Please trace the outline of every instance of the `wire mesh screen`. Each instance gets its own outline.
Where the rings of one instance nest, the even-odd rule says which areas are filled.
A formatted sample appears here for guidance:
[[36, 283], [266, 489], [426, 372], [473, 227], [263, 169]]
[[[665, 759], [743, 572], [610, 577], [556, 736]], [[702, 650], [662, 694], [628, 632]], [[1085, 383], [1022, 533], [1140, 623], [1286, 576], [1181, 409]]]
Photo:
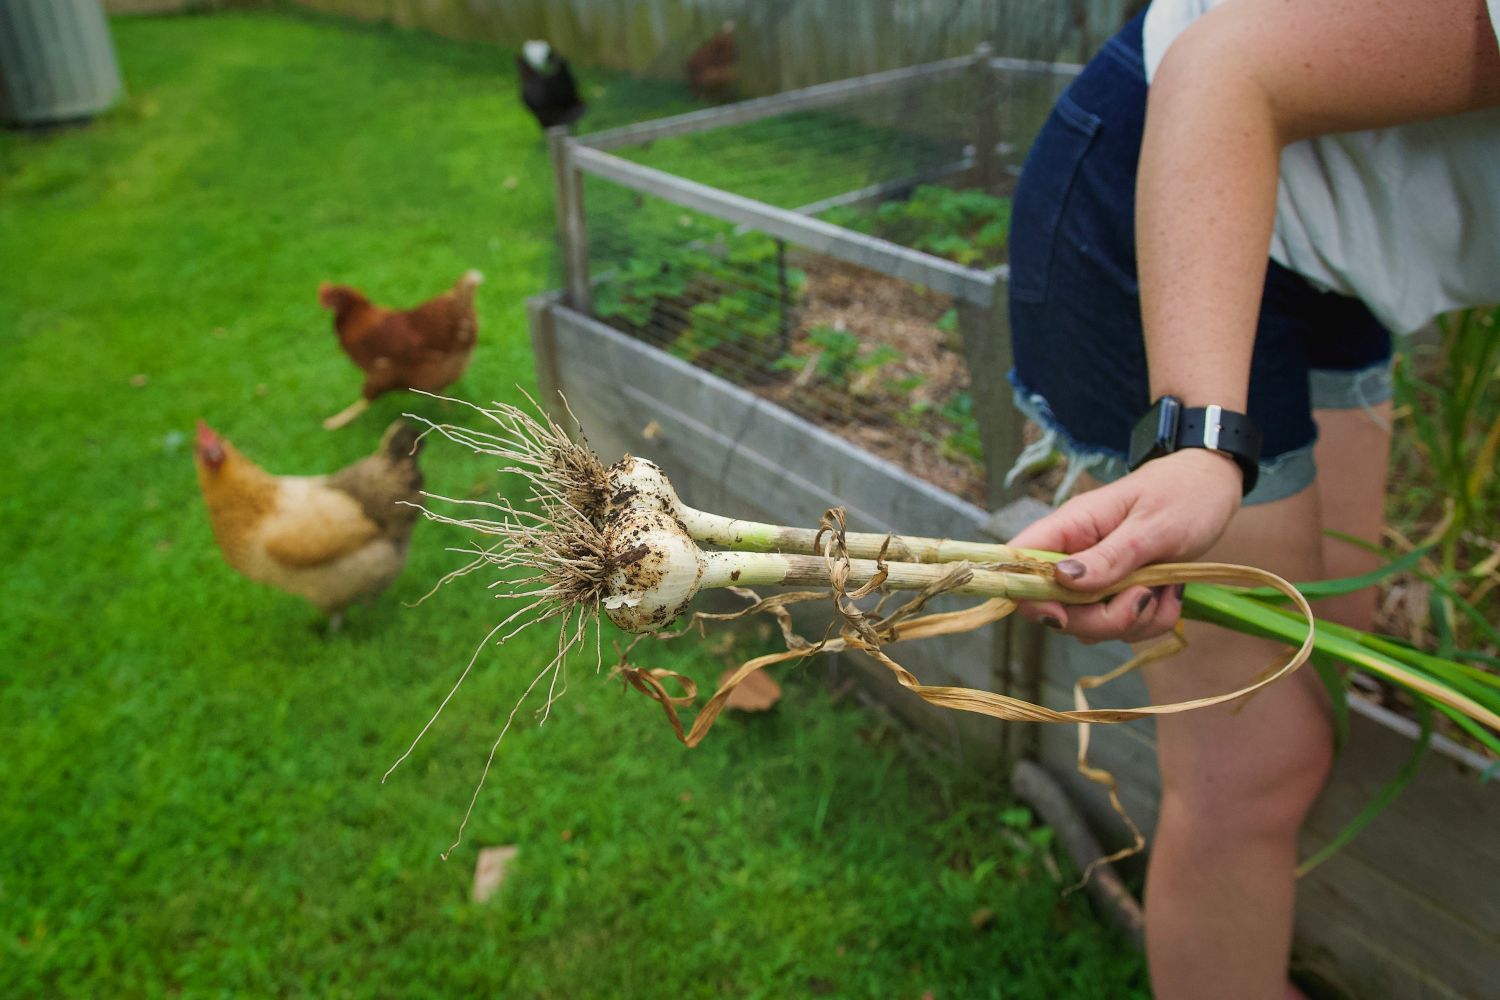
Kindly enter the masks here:
[[[599, 177], [586, 176], [583, 189], [594, 314], [617, 328], [748, 389], [954, 493], [979, 503], [985, 502], [985, 477], [970, 374], [964, 360], [959, 302], [917, 283], [881, 274]], [[693, 182], [828, 222], [982, 272], [1004, 265], [1011, 191], [1026, 149], [1065, 77], [1000, 70], [974, 61], [865, 94], [856, 89], [837, 103], [610, 150], [617, 156]], [[994, 155], [982, 158], [975, 139], [993, 144]]]

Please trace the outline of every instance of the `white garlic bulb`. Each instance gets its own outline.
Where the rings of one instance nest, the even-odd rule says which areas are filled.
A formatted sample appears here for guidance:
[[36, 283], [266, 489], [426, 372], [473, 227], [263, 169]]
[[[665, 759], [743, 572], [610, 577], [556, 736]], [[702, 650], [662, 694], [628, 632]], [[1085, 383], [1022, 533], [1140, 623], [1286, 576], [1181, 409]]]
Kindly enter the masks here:
[[645, 506], [625, 506], [614, 509], [604, 529], [611, 562], [603, 606], [610, 619], [623, 630], [634, 633], [654, 631], [666, 626], [684, 611], [698, 591], [704, 568], [699, 549], [677, 519], [664, 511]]
[[630, 507], [644, 507], [679, 516], [682, 509], [681, 501], [665, 473], [657, 464], [649, 460], [627, 455], [608, 469], [610, 507], [612, 511]]

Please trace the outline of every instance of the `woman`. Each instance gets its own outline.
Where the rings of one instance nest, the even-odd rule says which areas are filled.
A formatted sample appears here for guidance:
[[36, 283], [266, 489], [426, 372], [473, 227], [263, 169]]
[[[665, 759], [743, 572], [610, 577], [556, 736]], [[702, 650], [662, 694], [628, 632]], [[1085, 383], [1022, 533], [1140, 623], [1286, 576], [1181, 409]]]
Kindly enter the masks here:
[[[1080, 494], [1014, 540], [1023, 545], [1072, 553], [1057, 569], [1068, 586], [1105, 588], [1145, 563], [1201, 557], [1260, 565], [1293, 580], [1349, 575], [1369, 567], [1368, 555], [1324, 538], [1325, 527], [1378, 539], [1389, 441], [1389, 332], [1408, 333], [1445, 309], [1500, 301], [1500, 82], [1499, 0], [1384, 3], [1329, 0], [1159, 0], [1103, 49], [1063, 97], [1033, 148], [1015, 198], [1011, 263], [1016, 400], [1099, 486]], [[1307, 670], [1239, 705], [1161, 718], [1157, 728], [1163, 794], [1148, 876], [1146, 942], [1154, 989], [1161, 998], [1298, 996], [1285, 977], [1292, 927], [1297, 832], [1331, 765], [1331, 729], [1324, 696]], [[1190, 650], [1146, 676], [1154, 701], [1175, 701], [1229, 689], [1264, 671], [1276, 650], [1260, 640], [1189, 625]], [[1180, 592], [1133, 588], [1098, 606], [1027, 605], [1026, 617], [1087, 640], [1143, 640], [1168, 630], [1180, 615]], [[1374, 596], [1357, 594], [1320, 607], [1323, 616], [1368, 628]], [[1174, 397], [1191, 425], [1163, 434], [1164, 397]]]

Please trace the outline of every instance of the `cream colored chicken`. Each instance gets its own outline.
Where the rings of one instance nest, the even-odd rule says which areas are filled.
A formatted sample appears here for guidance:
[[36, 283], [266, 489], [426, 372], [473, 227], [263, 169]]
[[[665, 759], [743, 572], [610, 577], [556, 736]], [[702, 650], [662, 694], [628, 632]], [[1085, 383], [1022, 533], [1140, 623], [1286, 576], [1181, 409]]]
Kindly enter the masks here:
[[347, 605], [385, 589], [401, 573], [418, 510], [399, 501], [418, 502], [423, 480], [416, 460], [421, 444], [415, 429], [400, 420], [388, 427], [375, 454], [326, 476], [276, 476], [261, 469], [201, 421], [198, 426], [196, 456], [199, 483], [207, 505], [213, 532], [226, 561], [247, 578], [305, 598], [330, 616], [330, 630], [337, 628]]

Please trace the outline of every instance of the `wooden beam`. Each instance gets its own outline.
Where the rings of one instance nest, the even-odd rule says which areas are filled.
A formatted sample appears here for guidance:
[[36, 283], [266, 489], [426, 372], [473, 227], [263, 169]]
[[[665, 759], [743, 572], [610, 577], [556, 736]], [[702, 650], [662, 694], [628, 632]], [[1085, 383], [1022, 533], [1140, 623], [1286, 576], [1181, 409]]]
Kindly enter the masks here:
[[568, 303], [571, 307], [585, 313], [592, 313], [592, 298], [589, 268], [587, 225], [583, 199], [583, 179], [575, 161], [578, 141], [571, 137], [569, 126], [555, 126], [547, 130], [548, 148], [553, 170], [557, 237], [562, 248]]
[[590, 134], [580, 141], [595, 149], [604, 150], [647, 143], [666, 138], [752, 122], [779, 115], [834, 105], [853, 99], [864, 98], [888, 89], [933, 81], [965, 72], [973, 59], [965, 56], [862, 76], [654, 120]]
[[982, 43], [976, 48], [971, 73], [972, 85], [974, 89], [972, 117], [972, 141], [975, 152], [974, 156], [973, 183], [982, 190], [988, 192], [998, 184], [1002, 169], [998, 151], [1000, 139], [1000, 105], [997, 73], [990, 64], [991, 48], [988, 43]]
[[1001, 507], [1008, 498], [1004, 481], [1007, 471], [1020, 453], [1022, 417], [1013, 405], [1011, 388], [1006, 376], [1011, 366], [1011, 350], [1007, 303], [1002, 287], [991, 305], [982, 307], [967, 303], [958, 303], [958, 322], [970, 378], [970, 391], [984, 459], [988, 504], [991, 509]]
[[1051, 62], [1036, 60], [1029, 60], [1001, 57], [991, 57], [988, 63], [993, 71], [1014, 73], [1024, 75], [1071, 77], [1079, 75], [1084, 67], [1080, 64]]
[[917, 283], [969, 303], [986, 306], [993, 300], [996, 282], [993, 275], [884, 240], [851, 230], [619, 158], [611, 154], [570, 142], [570, 160], [577, 169], [694, 210], [734, 223], [744, 225], [812, 251], [824, 253], [856, 265]]
[[534, 357], [539, 403], [553, 420], [566, 427], [568, 422], [565, 408], [558, 394], [563, 389], [554, 326], [554, 309], [561, 297], [558, 292], [546, 292], [526, 299], [529, 335]]

